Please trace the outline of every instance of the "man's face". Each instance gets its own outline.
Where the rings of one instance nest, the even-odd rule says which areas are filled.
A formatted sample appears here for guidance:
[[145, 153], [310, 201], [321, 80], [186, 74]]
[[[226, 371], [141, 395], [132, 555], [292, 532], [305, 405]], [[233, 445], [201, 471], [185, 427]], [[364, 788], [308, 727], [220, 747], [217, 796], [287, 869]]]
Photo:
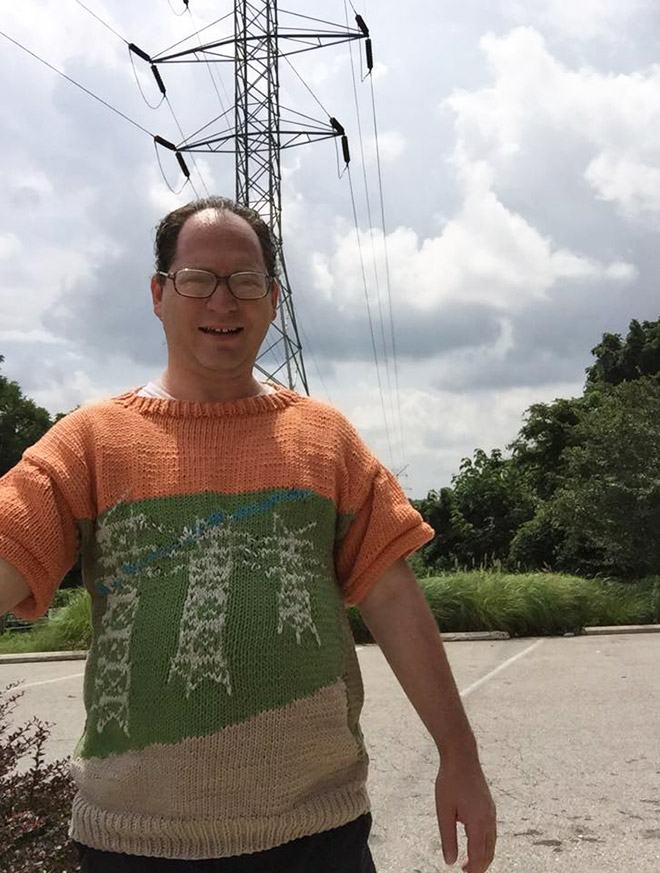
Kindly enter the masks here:
[[[154, 311], [163, 323], [168, 347], [168, 366], [177, 369], [179, 375], [207, 378], [222, 376], [237, 378], [251, 376], [254, 363], [271, 321], [275, 318], [278, 293], [277, 283], [273, 282], [271, 291], [265, 298], [253, 300], [238, 300], [232, 296], [225, 281], [220, 282], [212, 297], [205, 299], [184, 298], [176, 292], [172, 280], [166, 279], [162, 285], [155, 276], [151, 283]], [[240, 271], [266, 272], [261, 246], [256, 234], [246, 221], [232, 213], [220, 213], [210, 209], [199, 212], [188, 218], [180, 231], [174, 259], [167, 271], [173, 273], [184, 267], [202, 269], [224, 276]], [[240, 328], [238, 333], [222, 336], [210, 333], [205, 328]]]

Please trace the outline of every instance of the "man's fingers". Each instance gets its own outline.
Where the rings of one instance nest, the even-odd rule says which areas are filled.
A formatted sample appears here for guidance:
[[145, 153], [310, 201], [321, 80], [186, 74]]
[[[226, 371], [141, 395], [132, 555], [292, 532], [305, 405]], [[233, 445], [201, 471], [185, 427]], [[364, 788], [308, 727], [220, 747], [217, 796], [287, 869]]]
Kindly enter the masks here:
[[496, 836], [494, 831], [489, 824], [483, 823], [470, 827], [466, 827], [468, 861], [463, 868], [466, 873], [484, 873], [493, 861], [495, 848]]
[[442, 846], [444, 859], [446, 864], [451, 865], [455, 863], [458, 856], [457, 823], [455, 810], [448, 808], [443, 808], [438, 806], [438, 820]]

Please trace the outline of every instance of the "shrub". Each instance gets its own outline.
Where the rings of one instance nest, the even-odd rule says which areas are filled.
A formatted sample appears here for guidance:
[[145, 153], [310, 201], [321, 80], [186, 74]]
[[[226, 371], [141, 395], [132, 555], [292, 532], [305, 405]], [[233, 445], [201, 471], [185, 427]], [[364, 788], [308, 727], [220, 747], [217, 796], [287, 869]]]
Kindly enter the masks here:
[[[10, 728], [10, 719], [23, 692], [16, 690], [18, 683], [12, 683], [0, 691], [0, 869], [17, 873], [74, 873], [80, 869], [75, 848], [68, 835], [71, 804], [75, 793], [75, 787], [69, 773], [68, 758], [49, 764], [45, 763], [44, 746], [49, 734], [49, 725], [35, 718], [20, 727]], [[24, 766], [31, 759], [31, 766]]]

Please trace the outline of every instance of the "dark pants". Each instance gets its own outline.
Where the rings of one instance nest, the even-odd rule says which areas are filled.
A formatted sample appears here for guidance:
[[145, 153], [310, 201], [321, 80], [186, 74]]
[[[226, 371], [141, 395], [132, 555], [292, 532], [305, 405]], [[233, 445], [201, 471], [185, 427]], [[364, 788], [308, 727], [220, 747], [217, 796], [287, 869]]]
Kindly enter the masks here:
[[174, 860], [106, 852], [76, 844], [80, 855], [82, 873], [377, 873], [367, 843], [372, 821], [371, 814], [367, 813], [346, 825], [314, 835], [301, 838], [265, 851], [227, 858], [203, 860]]

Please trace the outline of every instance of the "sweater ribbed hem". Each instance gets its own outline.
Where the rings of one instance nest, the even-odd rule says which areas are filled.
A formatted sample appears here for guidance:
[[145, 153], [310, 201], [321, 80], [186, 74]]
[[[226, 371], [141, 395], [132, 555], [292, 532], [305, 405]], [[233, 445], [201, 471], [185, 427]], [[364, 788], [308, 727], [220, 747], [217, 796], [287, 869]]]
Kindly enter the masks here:
[[193, 821], [151, 817], [104, 811], [85, 801], [79, 793], [74, 797], [69, 837], [81, 844], [104, 851], [181, 860], [199, 860], [228, 857], [268, 850], [296, 839], [342, 826], [370, 811], [370, 801], [366, 787], [360, 783], [311, 800], [305, 805], [277, 816], [216, 821], [211, 820]]

